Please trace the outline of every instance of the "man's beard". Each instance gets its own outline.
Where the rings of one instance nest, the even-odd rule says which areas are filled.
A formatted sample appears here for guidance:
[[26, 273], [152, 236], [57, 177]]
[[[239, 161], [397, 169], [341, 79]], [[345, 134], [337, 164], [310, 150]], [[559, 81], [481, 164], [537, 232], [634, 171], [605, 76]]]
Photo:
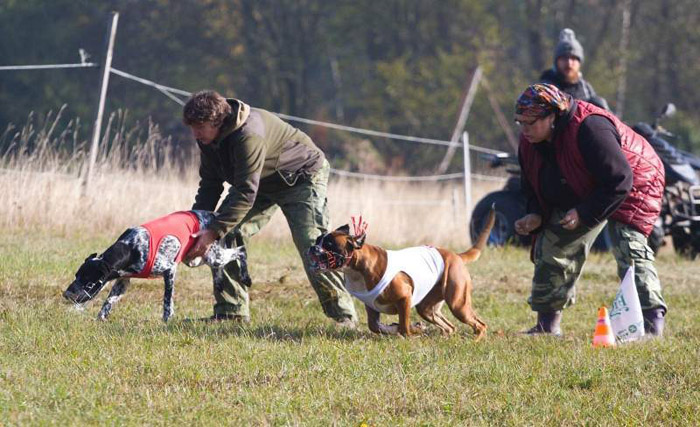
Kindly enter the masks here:
[[566, 72], [567, 73], [562, 73], [564, 79], [566, 83], [571, 84], [577, 84], [580, 78], [580, 72], [572, 69], [571, 69]]

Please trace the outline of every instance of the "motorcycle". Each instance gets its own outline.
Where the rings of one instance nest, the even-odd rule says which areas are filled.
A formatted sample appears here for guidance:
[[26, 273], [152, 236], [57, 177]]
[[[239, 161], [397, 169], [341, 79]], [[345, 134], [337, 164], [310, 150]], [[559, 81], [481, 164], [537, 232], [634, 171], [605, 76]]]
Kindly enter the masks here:
[[[667, 104], [651, 124], [641, 122], [633, 126], [634, 130], [648, 140], [663, 162], [666, 174], [666, 183], [661, 214], [648, 240], [649, 246], [656, 252], [664, 243], [664, 237], [670, 235], [676, 252], [692, 259], [700, 253], [700, 181], [696, 172], [700, 169], [700, 158], [692, 154], [677, 149], [666, 139], [674, 136], [658, 124], [662, 119], [672, 116], [676, 110], [674, 104]], [[500, 153], [495, 155], [486, 154], [481, 157], [489, 160], [491, 168], [505, 168], [509, 176], [503, 189], [488, 194], [475, 205], [470, 223], [470, 235], [473, 241], [484, 226], [491, 205], [495, 203], [496, 211], [496, 221], [488, 241], [489, 245], [500, 246], [508, 243], [520, 246], [528, 246], [532, 239], [528, 236], [520, 236], [515, 232], [514, 222], [526, 214], [526, 201], [520, 190], [520, 170], [516, 154]], [[611, 240], [606, 228], [598, 236], [592, 249], [598, 251], [608, 251], [611, 246]]]
[[666, 177], [666, 181], [661, 214], [648, 241], [650, 246], [655, 252], [665, 243], [664, 236], [671, 236], [674, 249], [677, 253], [693, 260], [700, 252], [700, 180], [697, 173], [700, 168], [700, 158], [690, 153], [677, 149], [668, 141], [675, 136], [661, 126], [660, 121], [675, 114], [677, 108], [672, 104], [666, 104], [659, 114], [651, 124], [641, 122], [632, 127], [637, 133], [645, 137], [655, 150], [663, 162]]
[[[521, 191], [520, 170], [517, 155], [508, 153], [499, 153], [497, 154], [481, 154], [482, 158], [488, 160], [491, 168], [504, 168], [509, 175], [503, 189], [489, 193], [476, 204], [472, 212], [470, 223], [470, 236], [473, 242], [477, 238], [480, 232], [486, 224], [488, 213], [493, 205], [496, 210], [495, 222], [487, 242], [491, 246], [502, 246], [508, 244], [519, 246], [529, 246], [532, 240], [531, 236], [523, 236], [516, 233], [514, 226], [515, 221], [523, 217], [526, 213], [526, 199]], [[612, 244], [606, 227], [597, 238], [592, 247], [594, 251], [608, 251]]]

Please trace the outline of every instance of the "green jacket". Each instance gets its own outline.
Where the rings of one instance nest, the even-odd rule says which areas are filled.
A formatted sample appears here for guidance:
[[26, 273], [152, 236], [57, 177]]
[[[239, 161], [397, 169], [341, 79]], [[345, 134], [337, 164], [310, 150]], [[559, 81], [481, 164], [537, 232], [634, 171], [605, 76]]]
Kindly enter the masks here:
[[192, 209], [198, 209], [214, 211], [224, 188], [222, 183], [226, 182], [231, 185], [227, 195], [219, 207], [217, 217], [210, 227], [222, 236], [238, 225], [252, 207], [258, 193], [267, 193], [281, 191], [294, 185], [298, 179], [304, 179], [320, 169], [325, 158], [323, 153], [306, 134], [280, 119], [268, 111], [251, 107], [237, 99], [227, 99], [233, 110], [231, 115], [223, 122], [217, 139], [207, 146], [197, 141], [201, 151], [199, 172], [200, 176], [199, 188]]

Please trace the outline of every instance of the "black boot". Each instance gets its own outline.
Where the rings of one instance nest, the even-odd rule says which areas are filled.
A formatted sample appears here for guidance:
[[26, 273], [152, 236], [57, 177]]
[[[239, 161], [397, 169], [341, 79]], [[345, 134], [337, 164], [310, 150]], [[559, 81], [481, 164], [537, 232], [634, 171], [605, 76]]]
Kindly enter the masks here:
[[665, 319], [665, 314], [666, 312], [664, 308], [653, 308], [655, 309], [643, 310], [645, 334], [653, 336], [661, 337], [663, 334]]
[[525, 333], [529, 335], [544, 334], [556, 336], [561, 336], [562, 334], [560, 325], [562, 317], [562, 310], [550, 312], [538, 312], [537, 320], [537, 324]]

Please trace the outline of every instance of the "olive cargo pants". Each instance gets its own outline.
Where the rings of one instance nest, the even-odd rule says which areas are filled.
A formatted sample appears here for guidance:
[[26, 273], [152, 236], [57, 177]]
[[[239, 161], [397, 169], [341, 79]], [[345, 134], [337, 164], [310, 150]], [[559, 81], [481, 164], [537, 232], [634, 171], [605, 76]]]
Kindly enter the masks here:
[[[277, 191], [259, 192], [253, 206], [241, 223], [225, 236], [227, 245], [239, 245], [244, 244], [267, 224], [277, 209], [281, 209], [289, 225], [296, 248], [301, 257], [306, 274], [317, 295], [326, 316], [339, 321], [349, 318], [353, 320], [357, 320], [352, 297], [345, 289], [343, 276], [337, 272], [312, 272], [309, 268], [309, 261], [306, 254], [318, 236], [326, 232], [329, 224], [329, 215], [326, 196], [330, 167], [326, 160], [323, 167], [310, 178], [302, 180], [292, 187], [281, 188]], [[250, 317], [248, 289], [240, 280], [238, 260], [225, 266], [221, 273], [214, 276], [214, 294], [215, 298], [214, 313], [238, 315], [246, 318]]]
[[575, 302], [575, 285], [580, 275], [591, 247], [597, 236], [605, 226], [606, 222], [610, 223], [609, 230], [612, 241], [612, 252], [617, 262], [619, 279], [622, 279], [628, 267], [635, 263], [635, 280], [642, 310], [654, 308], [667, 308], [661, 293], [661, 286], [654, 264], [654, 253], [648, 246], [646, 237], [631, 226], [612, 220], [603, 222], [592, 228], [581, 225], [574, 230], [566, 230], [558, 223], [565, 213], [555, 210], [550, 219], [538, 236], [534, 249], [533, 256], [535, 267], [531, 295], [528, 301], [533, 311], [542, 312], [550, 312], [560, 310]]

